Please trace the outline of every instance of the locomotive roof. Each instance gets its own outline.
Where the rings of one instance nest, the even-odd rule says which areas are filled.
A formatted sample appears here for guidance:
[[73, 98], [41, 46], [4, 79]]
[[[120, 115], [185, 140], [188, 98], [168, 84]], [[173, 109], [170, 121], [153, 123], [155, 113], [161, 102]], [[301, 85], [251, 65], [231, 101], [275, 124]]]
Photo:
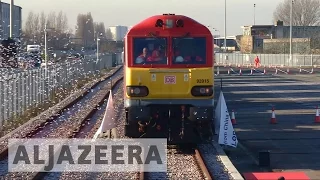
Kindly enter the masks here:
[[[182, 15], [163, 14], [165, 15], [155, 15], [143, 20], [135, 25], [128, 31], [127, 35], [140, 35], [143, 33], [149, 33], [146, 31], [166, 31], [170, 33], [170, 34], [181, 33], [185, 33], [190, 32], [188, 33], [195, 34], [208, 35], [212, 36], [210, 31], [207, 27], [193, 19], [189, 17]], [[155, 25], [158, 19], [161, 19], [165, 23], [167, 19], [173, 20], [174, 25], [173, 28], [168, 28], [156, 27]], [[176, 21], [179, 20], [179, 19], [183, 21], [184, 25], [184, 27], [183, 28], [175, 26]]]

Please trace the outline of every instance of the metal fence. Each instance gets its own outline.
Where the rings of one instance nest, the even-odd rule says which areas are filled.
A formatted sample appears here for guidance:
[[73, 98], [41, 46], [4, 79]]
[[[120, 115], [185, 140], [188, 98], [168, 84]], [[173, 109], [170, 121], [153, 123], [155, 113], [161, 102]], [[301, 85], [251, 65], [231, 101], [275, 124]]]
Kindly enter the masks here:
[[320, 64], [320, 55], [312, 55], [314, 54], [306, 55], [301, 55], [293, 54], [292, 57], [292, 61], [290, 61], [290, 55], [288, 54], [252, 54], [230, 53], [216, 53], [215, 56], [215, 63], [218, 64], [237, 64], [243, 65], [254, 64], [254, 60], [256, 56], [258, 56], [262, 65], [270, 66], [268, 65], [277, 66], [319, 66]]
[[[55, 64], [47, 67], [47, 71], [43, 68], [32, 69], [19, 72], [11, 69], [2, 69], [0, 75], [0, 125], [2, 125], [4, 121], [9, 119], [15, 115], [21, 115], [28, 109], [36, 106], [48, 100], [51, 101], [52, 95], [62, 89], [66, 89], [71, 88], [72, 84], [91, 75], [95, 75], [101, 70], [112, 67], [112, 63], [114, 56], [110, 55], [100, 55], [99, 60], [88, 57], [83, 60], [78, 60]], [[117, 58], [121, 57], [121, 54], [115, 56]]]

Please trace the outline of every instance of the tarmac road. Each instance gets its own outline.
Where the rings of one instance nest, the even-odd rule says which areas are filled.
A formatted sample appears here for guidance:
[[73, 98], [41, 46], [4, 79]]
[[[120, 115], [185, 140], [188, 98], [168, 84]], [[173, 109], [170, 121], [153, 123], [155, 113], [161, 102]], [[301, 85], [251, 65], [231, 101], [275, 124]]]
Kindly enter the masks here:
[[[320, 124], [314, 123], [316, 105], [320, 105], [320, 73], [299, 75], [287, 74], [280, 74], [276, 75], [268, 74], [246, 75], [250, 69], [244, 69], [242, 76], [236, 74], [215, 76], [215, 99], [217, 103], [220, 91], [220, 78], [222, 78], [223, 84], [223, 91], [230, 114], [233, 109], [236, 113], [237, 125], [234, 126], [240, 144], [237, 149], [231, 150], [229, 157], [236, 167], [241, 173], [248, 172], [266, 171], [268, 170], [257, 166], [259, 151], [267, 150], [271, 151], [271, 167], [273, 171], [303, 171], [312, 179], [320, 179]], [[271, 112], [272, 107], [274, 107], [278, 124], [270, 124]], [[220, 72], [227, 72], [227, 68], [220, 67]]]

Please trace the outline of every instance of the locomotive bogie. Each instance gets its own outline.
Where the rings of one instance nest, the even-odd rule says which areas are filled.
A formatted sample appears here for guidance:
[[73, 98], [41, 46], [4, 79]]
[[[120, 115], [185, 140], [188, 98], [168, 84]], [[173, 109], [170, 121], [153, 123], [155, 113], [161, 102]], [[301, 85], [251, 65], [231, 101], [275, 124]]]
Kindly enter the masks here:
[[[190, 100], [188, 105], [177, 104], [173, 104], [171, 99], [158, 101], [158, 100], [151, 101], [145, 106], [133, 106], [126, 108], [126, 117], [125, 134], [130, 137], [137, 138], [145, 138], [160, 137], [167, 138], [169, 143], [193, 143], [206, 142], [210, 141], [213, 135], [212, 129], [213, 125], [213, 105], [209, 104], [204, 104], [207, 102], [202, 100], [195, 103], [194, 100]], [[198, 106], [190, 105], [192, 102], [203, 106]], [[161, 102], [167, 102], [167, 104], [161, 104]], [[185, 100], [181, 100], [181, 102], [188, 102]], [[179, 100], [174, 101], [179, 103]]]

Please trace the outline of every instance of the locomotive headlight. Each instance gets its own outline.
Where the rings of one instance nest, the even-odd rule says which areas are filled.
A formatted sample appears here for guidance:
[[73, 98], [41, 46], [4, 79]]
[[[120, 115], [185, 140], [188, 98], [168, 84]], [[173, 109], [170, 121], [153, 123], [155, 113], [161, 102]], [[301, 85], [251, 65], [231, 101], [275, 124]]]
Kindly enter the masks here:
[[213, 92], [213, 87], [211, 86], [194, 86], [191, 91], [191, 94], [194, 96], [212, 96]]
[[134, 88], [134, 92], [133, 90], [134, 94], [137, 94], [135, 95], [139, 94], [141, 93], [139, 92], [141, 92], [139, 88]]
[[127, 95], [133, 97], [143, 97], [148, 95], [149, 93], [149, 91], [147, 87], [145, 86], [127, 86], [126, 89]]
[[203, 94], [206, 92], [206, 88], [200, 88], [200, 93]]

